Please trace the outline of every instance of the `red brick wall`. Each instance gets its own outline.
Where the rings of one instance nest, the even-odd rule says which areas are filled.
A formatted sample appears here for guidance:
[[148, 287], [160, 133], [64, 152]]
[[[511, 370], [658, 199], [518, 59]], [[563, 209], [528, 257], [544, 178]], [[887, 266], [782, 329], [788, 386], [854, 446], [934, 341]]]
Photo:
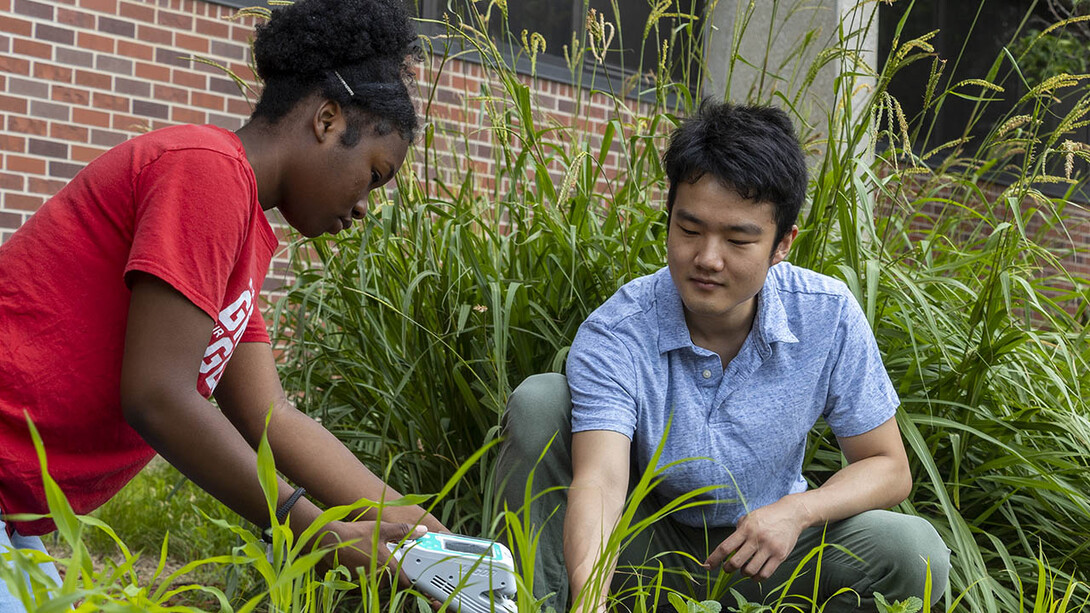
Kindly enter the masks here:
[[250, 110], [235, 84], [217, 68], [181, 59], [192, 54], [207, 56], [244, 75], [249, 73], [245, 61], [252, 24], [224, 21], [234, 10], [203, 2], [176, 0], [155, 3], [119, 0], [0, 0], [0, 152], [0, 239], [5, 238], [82, 167], [100, 153], [138, 133], [176, 123], [212, 123], [234, 130]]
[[[236, 10], [199, 0], [0, 0], [0, 242], [6, 239], [51, 195], [99, 153], [140, 132], [176, 123], [211, 123], [231, 129], [241, 126], [251, 107], [236, 85], [220, 69], [183, 58], [195, 54], [223, 64], [245, 79], [253, 77], [246, 63], [253, 22], [229, 20]], [[438, 60], [420, 68], [422, 100], [427, 98], [427, 85], [437, 81], [438, 86], [429, 112], [440, 147], [450, 152], [441, 160], [447, 168], [474, 167], [481, 190], [492, 188], [494, 147], [489, 130], [481, 129], [481, 103], [475, 100], [488, 77], [480, 65], [456, 60], [446, 64], [437, 78]], [[584, 99], [581, 108], [575, 108], [576, 90], [567, 84], [522, 77], [536, 97], [537, 106], [557, 122], [599, 134], [613, 110], [612, 102], [600, 95]], [[1090, 263], [1082, 252], [1066, 259], [1073, 272], [1090, 277]], [[1065, 247], [1090, 245], [1086, 223], [1080, 223]], [[616, 172], [617, 153], [607, 158], [607, 173]], [[274, 275], [287, 265], [280, 257], [274, 263]], [[552, 175], [559, 181], [562, 173], [558, 167]]]
[[[252, 20], [232, 21], [235, 9], [197, 0], [0, 0], [0, 243], [12, 234], [43, 202], [101, 152], [139, 133], [177, 123], [210, 123], [231, 129], [241, 126], [251, 107], [236, 85], [221, 69], [185, 59], [196, 54], [224, 65], [249, 82], [253, 76], [248, 66]], [[481, 65], [455, 60], [444, 65], [429, 113], [436, 123], [437, 142], [451, 153], [443, 158], [450, 168], [473, 165], [483, 189], [489, 189], [494, 172], [491, 133], [477, 129], [479, 105], [472, 102], [486, 77]], [[557, 121], [600, 133], [613, 105], [602, 96], [589, 99], [577, 114], [572, 85], [526, 79], [539, 103]], [[438, 60], [420, 68], [422, 99], [427, 97], [427, 85], [437, 80]], [[274, 276], [287, 265], [280, 257], [274, 263]], [[617, 165], [615, 153], [606, 166]]]

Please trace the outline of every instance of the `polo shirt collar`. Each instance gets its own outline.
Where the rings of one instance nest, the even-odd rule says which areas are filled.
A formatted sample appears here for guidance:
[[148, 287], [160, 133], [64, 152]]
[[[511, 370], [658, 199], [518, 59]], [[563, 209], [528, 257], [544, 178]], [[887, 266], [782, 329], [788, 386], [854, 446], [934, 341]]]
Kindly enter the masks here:
[[683, 304], [678, 291], [670, 275], [668, 267], [664, 267], [654, 274], [655, 282], [654, 290], [658, 320], [658, 346], [660, 354], [686, 347], [691, 347], [692, 343], [689, 331], [685, 321]]
[[780, 299], [779, 289], [773, 279], [775, 274], [770, 270], [758, 298], [758, 310], [755, 322], [757, 327], [757, 332], [766, 347], [776, 342], [797, 343], [798, 339], [791, 331], [785, 309]]
[[[667, 266], [654, 273], [654, 291], [659, 324], [658, 333], [658, 347], [660, 354], [678, 349], [692, 346], [691, 336], [684, 318], [684, 305], [669, 273]], [[770, 270], [758, 298], [758, 310], [755, 320], [758, 337], [766, 350], [775, 342], [797, 343], [798, 339], [790, 329], [786, 312], [779, 296], [779, 292], [773, 280], [774, 275]]]

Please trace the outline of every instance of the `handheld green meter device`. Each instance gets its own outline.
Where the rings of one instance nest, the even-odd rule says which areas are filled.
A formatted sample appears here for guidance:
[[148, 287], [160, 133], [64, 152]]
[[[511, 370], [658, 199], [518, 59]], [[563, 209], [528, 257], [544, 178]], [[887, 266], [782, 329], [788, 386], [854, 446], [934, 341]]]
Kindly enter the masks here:
[[453, 534], [429, 533], [417, 539], [405, 541], [401, 545], [387, 544], [402, 570], [420, 592], [442, 602], [451, 597], [451, 602], [460, 613], [518, 613], [515, 601], [516, 587], [513, 557], [504, 545], [488, 540]]

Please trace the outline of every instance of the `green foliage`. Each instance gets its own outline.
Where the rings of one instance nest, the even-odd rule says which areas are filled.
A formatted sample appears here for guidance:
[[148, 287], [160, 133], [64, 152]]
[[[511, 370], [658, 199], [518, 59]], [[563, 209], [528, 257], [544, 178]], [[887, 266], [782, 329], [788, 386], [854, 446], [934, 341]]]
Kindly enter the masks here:
[[[343, 610], [349, 603], [359, 610], [377, 611], [388, 605], [395, 609], [419, 594], [388, 587], [390, 570], [379, 564], [353, 570], [335, 564], [337, 550], [351, 546], [370, 551], [371, 561], [378, 559], [375, 552], [386, 543], [365, 542], [341, 541], [333, 545], [317, 546], [325, 525], [365, 510], [374, 510], [380, 518], [385, 503], [361, 499], [350, 504], [328, 508], [297, 536], [275, 517], [277, 487], [276, 472], [267, 438], [263, 435], [258, 448], [258, 471], [270, 518], [272, 541], [268, 546], [250, 529], [222, 519], [208, 518], [213, 528], [238, 540], [226, 553], [191, 561], [172, 572], [166, 572], [169, 540], [165, 536], [158, 551], [158, 565], [150, 577], [140, 576], [134, 569], [141, 555], [132, 551], [110, 526], [97, 518], [76, 515], [56, 482], [50, 476], [41, 438], [29, 417], [27, 421], [40, 462], [49, 511], [68, 556], [53, 556], [34, 550], [0, 551], [0, 580], [27, 611], [44, 613], [74, 608], [78, 611], [198, 611], [215, 609], [222, 612], [283, 611], [329, 612]], [[216, 587], [203, 582], [183, 583], [206, 576], [199, 571], [237, 567], [259, 578], [248, 594], [232, 598]], [[96, 569], [88, 544], [88, 527], [108, 535], [122, 561]], [[442, 498], [486, 450], [487, 446], [463, 463], [435, 498]], [[44, 563], [55, 564], [63, 573], [60, 585], [38, 566]], [[407, 496], [391, 505], [426, 503], [428, 497]], [[322, 570], [318, 565], [330, 557], [334, 562], [332, 569]], [[12, 520], [32, 520], [41, 516], [13, 515]]]
[[667, 598], [677, 613], [720, 613], [722, 609], [722, 605], [717, 601], [712, 600], [699, 602], [691, 599], [687, 599], [676, 593], [670, 593]]
[[1019, 57], [1019, 67], [1033, 86], [1051, 76], [1062, 73], [1073, 74], [1082, 74], [1090, 72], [1090, 62], [1085, 52], [1088, 41], [1077, 35], [1064, 30], [1043, 36], [1040, 30], [1030, 30], [1012, 47], [1012, 52]]
[[[232, 511], [188, 480], [172, 466], [160, 458], [156, 458], [113, 498], [93, 513], [93, 517], [112, 528], [117, 538], [101, 529], [83, 533], [83, 542], [94, 556], [105, 564], [122, 565], [126, 559], [125, 552], [118, 547], [117, 539], [125, 543], [131, 556], [137, 558], [134, 568], [145, 575], [158, 564], [161, 552], [169, 550], [169, 557], [162, 559], [163, 571], [167, 574], [193, 560], [229, 554], [242, 541], [225, 525], [238, 526], [243, 521]], [[188, 574], [190, 581], [218, 588], [231, 600], [254, 589], [257, 577], [250, 569], [240, 565], [202, 565]], [[57, 537], [45, 542], [50, 551], [65, 551], [67, 547], [63, 540]]]
[[[171, 609], [169, 601], [187, 592], [197, 592], [224, 604], [227, 600], [222, 591], [215, 587], [196, 584], [173, 588], [174, 581], [180, 576], [207, 565], [221, 565], [232, 561], [231, 556], [219, 556], [195, 561], [170, 574], [165, 574], [166, 542], [164, 538], [156, 571], [146, 583], [137, 578], [134, 568], [137, 558], [108, 525], [94, 518], [76, 515], [58, 485], [49, 475], [42, 438], [28, 418], [28, 424], [42, 469], [44, 487], [51, 516], [70, 555], [56, 558], [31, 550], [3, 553], [6, 564], [0, 564], [0, 578], [28, 611], [59, 611], [74, 607], [79, 611], [116, 610], [164, 611]], [[96, 568], [83, 538], [91, 530], [101, 531], [113, 541], [123, 557], [121, 565]], [[66, 571], [59, 586], [37, 566], [47, 562], [55, 563]], [[24, 573], [29, 578], [29, 582], [21, 578]]]
[[[954, 551], [951, 593], [972, 610], [1015, 610], [1024, 599], [1015, 577], [1035, 581], [1039, 552], [1054, 564], [1047, 569], [1084, 594], [1090, 566], [1090, 414], [1086, 402], [1088, 347], [1085, 328], [1087, 283], [1063, 270], [1059, 257], [1080, 247], [1065, 235], [1070, 201], [1042, 193], [1040, 183], [1067, 181], [1046, 174], [1049, 158], [1084, 159], [1060, 143], [1088, 110], [1078, 107], [1052, 128], [1039, 121], [1051, 96], [1080, 87], [1078, 79], [1046, 79], [980, 143], [962, 139], [922, 153], [913, 147], [950, 96], [975, 96], [983, 107], [1006, 55], [981, 78], [951, 84], [924, 38], [897, 42], [879, 74], [864, 64], [858, 45], [866, 23], [851, 31], [846, 25], [798, 79], [765, 74], [750, 90], [753, 102], [775, 103], [796, 115], [814, 155], [811, 196], [791, 260], [847, 281], [869, 317], [903, 405], [897, 417], [911, 451], [916, 487], [900, 510], [930, 519]], [[277, 310], [286, 352], [282, 375], [307, 411], [320, 418], [372, 465], [391, 465], [390, 480], [403, 491], [433, 491], [460, 459], [497, 436], [503, 405], [512, 386], [535, 371], [560, 370], [578, 324], [622, 283], [664, 265], [662, 138], [698, 99], [681, 84], [654, 81], [638, 109], [616, 92], [595, 92], [614, 103], [614, 113], [601, 139], [544, 114], [478, 22], [444, 24], [454, 45], [435, 50], [440, 68], [470, 48], [490, 70], [473, 105], [483, 131], [492, 135], [495, 178], [490, 182], [469, 165], [441, 172], [443, 122], [430, 115], [414, 158], [425, 174], [400, 173], [396, 190], [359, 232], [299, 243], [298, 278]], [[439, 508], [441, 519], [461, 531], [490, 533], [496, 524], [489, 479], [490, 455]], [[922, 59], [932, 64], [924, 114], [908, 119], [885, 88], [897, 70]], [[834, 81], [836, 99], [817, 124], [802, 113], [821, 67], [839, 62], [847, 68]], [[818, 482], [844, 462], [826, 429], [817, 429], [808, 459], [811, 477]], [[1000, 167], [1016, 177], [1008, 186], [982, 190], [982, 179]], [[599, 24], [581, 40], [598, 55], [608, 40]], [[605, 172], [604, 160], [613, 153], [620, 160], [618, 173]]]
[[[134, 552], [157, 552], [161, 548], [163, 535], [171, 534], [169, 546], [172, 556], [182, 560], [194, 559], [212, 552], [228, 552], [236, 543], [234, 537], [211, 524], [206, 517], [230, 521], [237, 521], [237, 516], [221, 503], [189, 481], [167, 462], [157, 458], [139, 475], [93, 515], [112, 527]], [[85, 536], [85, 542], [92, 551], [110, 553], [115, 542], [105, 534], [95, 532]]]
[[889, 604], [882, 595], [876, 592], [874, 596], [879, 613], [917, 613], [923, 608], [923, 604], [922, 600], [916, 597], [911, 597], [903, 601], [895, 601]]
[[1034, 21], [1043, 22], [1044, 29], [1031, 28], [1011, 44], [1011, 51], [1016, 57], [1021, 74], [1033, 86], [1057, 74], [1082, 74], [1090, 72], [1090, 66], [1085, 51], [1090, 38], [1090, 3], [1085, 0], [1048, 0], [1044, 4], [1050, 17], [1047, 21], [1039, 16]]

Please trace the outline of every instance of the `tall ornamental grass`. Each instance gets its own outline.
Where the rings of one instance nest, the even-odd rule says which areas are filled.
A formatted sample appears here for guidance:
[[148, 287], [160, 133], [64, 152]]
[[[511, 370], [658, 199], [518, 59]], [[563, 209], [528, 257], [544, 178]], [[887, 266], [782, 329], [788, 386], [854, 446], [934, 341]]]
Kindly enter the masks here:
[[[1088, 103], [1077, 104], [1053, 130], [1044, 119], [1056, 95], [1077, 92], [1086, 100], [1085, 75], [1058, 75], [1035, 86], [984, 138], [926, 144], [927, 129], [949, 97], [976, 99], [979, 114], [995, 100], [988, 93], [1018, 86], [1018, 57], [1005, 51], [988, 74], [953, 83], [924, 37], [902, 38], [903, 22], [880, 72], [860, 60], [859, 42], [873, 21], [837, 32], [809, 65], [792, 73], [736, 51], [728, 66], [766, 66], [748, 101], [778, 105], [794, 115], [814, 153], [810, 198], [791, 260], [847, 281], [868, 316], [903, 404], [897, 416], [910, 450], [916, 486], [901, 510], [932, 520], [953, 550], [952, 597], [973, 610], [1015, 610], [1032, 596], [1040, 564], [1050, 577], [1085, 583], [1090, 576], [1090, 424], [1087, 403], [1086, 281], [1063, 270], [1061, 254], [1084, 248], [1064, 236], [1075, 202], [1041, 191], [1041, 183], [1070, 184], [1069, 177], [1048, 175], [1049, 159], [1065, 159], [1073, 178], [1086, 171], [1087, 148], [1064, 136], [1084, 124]], [[487, 68], [486, 82], [464, 105], [494, 144], [494, 182], [467, 166], [434, 171], [452, 140], [425, 105], [425, 134], [390, 195], [358, 232], [300, 243], [296, 281], [278, 308], [281, 338], [291, 338], [281, 372], [305, 409], [332, 429], [369, 463], [392, 466], [388, 478], [403, 491], [435, 491], [463, 457], [496, 438], [505, 399], [522, 378], [537, 371], [560, 371], [578, 324], [624, 282], [664, 265], [664, 136], [701, 98], [699, 73], [713, 60], [699, 54], [707, 26], [697, 19], [677, 18], [672, 38], [696, 43], [663, 45], [657, 58], [644, 58], [655, 79], [629, 82], [631, 91], [600, 89], [592, 94], [610, 100], [615, 110], [601, 138], [568, 126], [538, 107], [526, 78], [513, 71], [510, 52], [532, 60], [540, 50], [531, 33], [508, 33], [508, 48], [488, 40], [486, 19], [503, 20], [499, 2], [485, 15], [467, 6], [465, 21], [445, 21], [430, 54], [433, 83], [451, 60], [472, 56]], [[457, 531], [492, 533], [499, 528], [490, 485], [490, 453], [440, 507], [440, 517]], [[612, 27], [610, 16], [594, 13], [565, 49], [584, 82], [595, 76]], [[921, 61], [932, 65], [922, 115], [907, 118], [886, 87], [903, 67]], [[803, 111], [821, 66], [842, 64], [834, 100], [815, 124]], [[808, 474], [817, 482], [843, 463], [828, 431], [820, 424], [813, 434]], [[664, 78], [678, 62], [698, 72], [693, 87]], [[788, 42], [771, 30], [769, 44], [816, 48], [819, 34]], [[1009, 184], [987, 185], [996, 168], [1015, 177]], [[620, 155], [620, 173], [603, 170], [609, 152]], [[738, 12], [739, 28], [747, 27], [756, 4]], [[799, 10], [794, 3], [776, 2], [778, 11]]]

